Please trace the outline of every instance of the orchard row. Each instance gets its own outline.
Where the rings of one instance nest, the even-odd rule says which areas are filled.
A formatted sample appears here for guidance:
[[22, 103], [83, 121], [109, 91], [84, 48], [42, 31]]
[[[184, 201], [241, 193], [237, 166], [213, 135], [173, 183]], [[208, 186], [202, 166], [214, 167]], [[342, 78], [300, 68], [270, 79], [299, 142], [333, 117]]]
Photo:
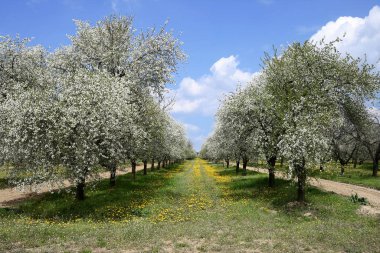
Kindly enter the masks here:
[[230, 160], [236, 160], [238, 170], [240, 161], [243, 163], [243, 176], [249, 160], [262, 158], [266, 160], [269, 176], [269, 187], [274, 186], [276, 161], [285, 159], [289, 165], [288, 173], [296, 177], [299, 201], [304, 201], [307, 178], [311, 169], [318, 166], [323, 170], [325, 164], [331, 160], [340, 162], [342, 174], [346, 164], [351, 160], [371, 160], [373, 164], [373, 176], [377, 176], [380, 156], [380, 110], [370, 106], [377, 103], [380, 90], [380, 76], [373, 65], [367, 63], [365, 59], [355, 58], [348, 54], [343, 55], [336, 48], [339, 39], [330, 43], [306, 41], [305, 43], [294, 43], [272, 55], [266, 54], [263, 63], [263, 69], [247, 86], [238, 88], [234, 93], [227, 95], [217, 113], [215, 131], [202, 147], [201, 155], [206, 159], [225, 160], [228, 166]]
[[97, 175], [100, 167], [109, 169], [111, 184], [115, 184], [116, 169], [120, 165], [130, 161], [132, 168], [132, 173], [135, 174], [137, 160], [142, 160], [146, 169], [147, 161], [164, 165], [172, 161], [181, 160], [195, 155], [191, 145], [186, 138], [184, 128], [167, 113], [166, 84], [171, 83], [178, 64], [186, 58], [181, 49], [181, 42], [164, 26], [160, 29], [149, 29], [143, 32], [137, 33], [133, 26], [133, 20], [128, 17], [109, 16], [93, 26], [86, 22], [76, 21], [77, 30], [75, 35], [69, 36], [71, 44], [50, 52], [41, 46], [29, 46], [29, 39], [0, 37], [0, 163], [8, 167], [14, 182], [20, 186], [47, 183], [63, 187], [63, 181], [68, 180], [76, 186], [76, 197], [83, 200], [86, 180]]

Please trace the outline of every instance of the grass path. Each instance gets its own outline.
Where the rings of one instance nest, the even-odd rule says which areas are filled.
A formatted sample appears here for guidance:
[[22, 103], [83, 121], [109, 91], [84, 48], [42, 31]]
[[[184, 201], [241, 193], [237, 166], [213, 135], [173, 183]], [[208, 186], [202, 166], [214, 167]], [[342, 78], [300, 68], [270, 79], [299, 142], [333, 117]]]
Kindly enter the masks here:
[[311, 188], [307, 191], [308, 205], [294, 205], [295, 188], [289, 181], [278, 179], [276, 188], [272, 189], [266, 188], [267, 180], [266, 175], [251, 171], [244, 177], [235, 174], [235, 170], [209, 164], [203, 160], [198, 159], [150, 173], [146, 176], [139, 172], [134, 182], [128, 174], [119, 177], [115, 188], [110, 189], [106, 179], [88, 192], [88, 196], [84, 202], [76, 202], [69, 193], [54, 193], [27, 200], [9, 210], [0, 208], [0, 252], [153, 252], [380, 252], [378, 236], [380, 229], [378, 218], [360, 216], [356, 212], [360, 205], [350, 202], [346, 197], [324, 192]]

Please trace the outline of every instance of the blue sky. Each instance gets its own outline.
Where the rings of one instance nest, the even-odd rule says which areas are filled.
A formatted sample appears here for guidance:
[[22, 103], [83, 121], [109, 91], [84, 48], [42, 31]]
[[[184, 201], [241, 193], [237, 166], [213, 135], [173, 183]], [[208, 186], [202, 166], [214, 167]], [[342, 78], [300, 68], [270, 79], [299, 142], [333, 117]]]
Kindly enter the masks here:
[[169, 19], [169, 26], [184, 43], [183, 49], [188, 56], [186, 63], [182, 64], [176, 77], [176, 85], [170, 86], [177, 99], [171, 114], [178, 120], [185, 124], [189, 136], [197, 150], [212, 130], [214, 120], [213, 116], [222, 94], [234, 90], [237, 84], [245, 84], [260, 68], [261, 58], [265, 51], [270, 51], [273, 46], [277, 47], [296, 41], [302, 41], [312, 38], [317, 39], [324, 37], [331, 39], [346, 33], [346, 41], [342, 42], [340, 50], [350, 52], [357, 56], [368, 53], [370, 62], [380, 58], [380, 10], [380, 1], [352, 0], [299, 1], [271, 0], [195, 0], [191, 1], [139, 0], [16, 0], [12, 1], [2, 1], [0, 7], [0, 35], [14, 35], [18, 34], [22, 37], [34, 37], [33, 44], [41, 44], [53, 50], [58, 47], [69, 43], [66, 35], [75, 33], [74, 19], [86, 20], [92, 23], [110, 14], [134, 15], [136, 29], [144, 29], [148, 27], [159, 26]]

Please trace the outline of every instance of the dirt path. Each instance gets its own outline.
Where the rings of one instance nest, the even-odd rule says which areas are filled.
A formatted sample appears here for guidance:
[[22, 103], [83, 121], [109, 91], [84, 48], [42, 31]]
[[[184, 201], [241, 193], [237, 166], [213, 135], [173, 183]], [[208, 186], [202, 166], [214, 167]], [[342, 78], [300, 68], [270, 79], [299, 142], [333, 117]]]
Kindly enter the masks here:
[[[359, 197], [363, 197], [367, 198], [371, 206], [373, 206], [377, 211], [380, 215], [380, 191], [373, 189], [361, 186], [354, 185], [345, 183], [337, 182], [329, 180], [316, 178], [311, 178], [309, 182], [313, 186], [324, 190], [329, 192], [333, 192], [342, 195], [346, 196], [350, 196], [353, 194], [358, 194]], [[268, 170], [266, 169], [251, 167], [246, 168], [250, 170], [255, 171], [262, 173], [268, 173]], [[277, 171], [275, 176], [284, 179], [290, 179], [285, 173]]]
[[[0, 207], [5, 207], [10, 206], [16, 202], [18, 202], [29, 197], [34, 196], [48, 192], [51, 190], [48, 186], [41, 186], [38, 191], [39, 192], [35, 192], [30, 189], [26, 189], [25, 191], [21, 191], [15, 188], [11, 188], [1, 189], [0, 192]], [[122, 175], [127, 173], [131, 171], [131, 167], [126, 169], [122, 171], [120, 170], [117, 171], [117, 175]], [[103, 179], [109, 178], [109, 172], [102, 172], [99, 176]], [[70, 187], [71, 185], [69, 181], [64, 181], [65, 188], [66, 187]], [[139, 171], [143, 169], [143, 165], [140, 165], [136, 167], [136, 171]], [[53, 190], [58, 190], [58, 188], [53, 188]]]

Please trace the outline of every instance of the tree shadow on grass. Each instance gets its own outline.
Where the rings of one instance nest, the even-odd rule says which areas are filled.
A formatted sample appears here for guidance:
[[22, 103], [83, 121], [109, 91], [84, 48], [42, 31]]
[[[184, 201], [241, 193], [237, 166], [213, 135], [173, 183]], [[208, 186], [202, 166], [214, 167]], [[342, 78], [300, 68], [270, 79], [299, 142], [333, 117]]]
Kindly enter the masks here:
[[[227, 189], [228, 194], [225, 196], [230, 200], [234, 201], [247, 200], [252, 200], [267, 208], [274, 209], [288, 214], [299, 216], [307, 211], [311, 211], [317, 213], [324, 213], [324, 215], [328, 215], [329, 206], [324, 207], [323, 205], [336, 200], [337, 195], [322, 191], [313, 187], [307, 187], [306, 196], [307, 199], [305, 203], [301, 204], [296, 202], [296, 194], [297, 190], [295, 184], [288, 180], [276, 178], [275, 181], [275, 187], [272, 188], [268, 187], [268, 176], [269, 175], [251, 171], [248, 172], [247, 176], [237, 175], [234, 171], [223, 169], [217, 172], [219, 176], [225, 176], [230, 177], [230, 180], [220, 183], [223, 188]], [[319, 209], [325, 209], [322, 211]]]
[[[176, 173], [184, 169], [182, 166], [172, 165], [165, 169], [156, 170], [144, 176], [141, 171], [137, 173], [136, 180], [133, 180], [130, 174], [118, 176], [116, 186], [111, 188], [109, 185], [109, 180], [105, 179], [100, 181], [95, 185], [86, 187], [86, 198], [83, 202], [75, 200], [73, 194], [65, 191], [44, 194], [40, 195], [36, 198], [29, 199], [21, 203], [16, 207], [8, 210], [16, 210], [20, 215], [34, 219], [45, 219], [57, 221], [66, 221], [78, 219], [105, 220], [123, 220], [146, 215], [149, 210], [145, 208], [149, 202], [160, 192], [160, 190], [170, 184], [170, 174]], [[0, 215], [11, 215], [15, 212], [8, 212], [4, 208], [0, 213]], [[69, 190], [75, 191], [74, 187]]]
[[8, 182], [8, 179], [4, 178], [0, 178], [0, 189], [2, 189], [9, 188], [10, 186]]

